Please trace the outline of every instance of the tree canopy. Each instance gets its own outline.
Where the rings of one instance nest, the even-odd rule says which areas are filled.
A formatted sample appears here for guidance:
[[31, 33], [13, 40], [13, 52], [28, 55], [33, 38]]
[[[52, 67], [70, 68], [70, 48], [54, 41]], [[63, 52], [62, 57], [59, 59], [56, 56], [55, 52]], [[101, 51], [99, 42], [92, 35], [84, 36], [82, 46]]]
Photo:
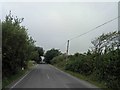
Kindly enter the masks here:
[[47, 63], [51, 63], [51, 60], [55, 57], [61, 54], [61, 52], [57, 49], [53, 49], [55, 48], [52, 49], [47, 51], [44, 56], [45, 58], [45, 62]]
[[18, 72], [23, 68], [27, 68], [27, 64], [29, 60], [30, 60], [34, 57], [37, 57], [37, 52], [35, 51], [35, 47], [34, 43], [35, 41], [31, 38], [33, 37], [28, 36], [27, 30], [24, 25], [23, 27], [21, 24], [23, 22], [23, 18], [20, 18], [20, 19], [16, 16], [15, 18], [12, 14], [11, 16], [11, 12], [10, 11], [9, 15], [6, 16], [4, 21], [2, 21], [2, 51], [3, 49], [2, 54], [3, 52], [2, 57], [2, 70], [3, 78], [17, 73]]
[[42, 47], [35, 47], [35, 51], [38, 53], [38, 57], [39, 58], [35, 59], [36, 63], [40, 63], [41, 59], [42, 61], [41, 56], [45, 55], [44, 54], [44, 51]]
[[[105, 34], [103, 34], [96, 38], [92, 41], [91, 41], [93, 45], [93, 48], [88, 50], [87, 52], [83, 54], [79, 53], [75, 53], [74, 55], [70, 55], [69, 54], [67, 62], [65, 59], [63, 54], [63, 56], [61, 55], [54, 58], [53, 57], [52, 63], [65, 69], [74, 72], [76, 72], [83, 75], [88, 76], [93, 80], [99, 82], [104, 82], [104, 85], [114, 90], [119, 90], [120, 86], [120, 55], [120, 51], [119, 40], [120, 36], [119, 32], [115, 31], [116, 32], [112, 32]], [[65, 60], [62, 60], [63, 59]]]

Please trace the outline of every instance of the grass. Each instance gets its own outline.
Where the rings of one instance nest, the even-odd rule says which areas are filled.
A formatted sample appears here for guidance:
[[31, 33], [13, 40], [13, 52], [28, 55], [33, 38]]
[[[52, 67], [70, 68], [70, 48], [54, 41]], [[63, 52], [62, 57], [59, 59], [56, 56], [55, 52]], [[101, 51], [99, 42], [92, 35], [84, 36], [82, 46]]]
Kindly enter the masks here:
[[107, 88], [104, 83], [105, 82], [100, 82], [92, 78], [96, 78], [91, 75], [92, 76], [86, 76], [79, 73], [74, 72], [66, 70], [62, 67], [58, 67], [58, 65], [54, 65], [54, 66], [63, 71], [70, 74], [71, 75], [76, 77], [82, 80], [84, 80], [98, 87], [99, 88], [103, 89], [104, 90], [108, 89]]
[[70, 71], [66, 71], [66, 70], [64, 71], [80, 79], [87, 81], [96, 86], [100, 88], [107, 88], [104, 84], [104, 82], [100, 82], [93, 80], [92, 79], [90, 76], [85, 76], [75, 72]]
[[33, 62], [29, 61], [31, 62], [28, 62], [28, 68], [24, 70], [19, 71], [17, 74], [7, 77], [2, 80], [2, 88], [5, 88], [6, 87], [16, 80], [20, 79], [20, 78], [26, 74], [26, 71], [27, 73], [30, 69], [31, 71], [31, 69], [34, 65]]
[[12, 76], [7, 77], [2, 80], [2, 88], [4, 88], [10, 84], [17, 79], [18, 79], [24, 75], [25, 75], [25, 74], [27, 70], [26, 68], [26, 70], [18, 72], [18, 73]]

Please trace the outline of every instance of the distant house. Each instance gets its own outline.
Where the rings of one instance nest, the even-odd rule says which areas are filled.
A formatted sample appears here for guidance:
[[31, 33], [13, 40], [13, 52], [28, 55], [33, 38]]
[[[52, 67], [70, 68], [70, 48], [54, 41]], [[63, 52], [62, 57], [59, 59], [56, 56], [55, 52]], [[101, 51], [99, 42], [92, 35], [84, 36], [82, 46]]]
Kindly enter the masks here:
[[41, 55], [41, 59], [42, 59], [40, 63], [45, 63], [44, 58], [46, 57], [42, 56]]

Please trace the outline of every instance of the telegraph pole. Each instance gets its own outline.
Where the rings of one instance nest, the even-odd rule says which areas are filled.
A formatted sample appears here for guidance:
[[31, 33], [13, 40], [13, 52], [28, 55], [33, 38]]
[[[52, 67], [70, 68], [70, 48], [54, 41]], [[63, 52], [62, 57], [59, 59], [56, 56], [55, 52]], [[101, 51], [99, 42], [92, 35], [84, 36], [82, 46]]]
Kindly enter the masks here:
[[67, 42], [67, 48], [66, 53], [68, 56], [69, 44], [69, 39]]
[[67, 41], [67, 45], [66, 56], [66, 62], [67, 60], [69, 48], [69, 40]]

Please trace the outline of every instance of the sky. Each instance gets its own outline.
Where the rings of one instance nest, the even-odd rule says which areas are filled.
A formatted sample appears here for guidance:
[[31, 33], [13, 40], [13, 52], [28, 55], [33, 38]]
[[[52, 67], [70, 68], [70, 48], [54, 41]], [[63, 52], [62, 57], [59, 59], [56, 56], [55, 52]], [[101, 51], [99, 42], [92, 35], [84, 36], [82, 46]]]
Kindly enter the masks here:
[[[38, 46], [43, 47], [45, 51], [49, 50], [52, 48], [60, 49], [64, 54], [66, 51], [66, 41], [70, 39], [86, 32], [116, 17], [118, 17], [118, 3], [116, 2], [5, 2], [3, 3], [2, 4], [2, 8], [0, 11], [1, 13], [2, 11], [2, 21], [9, 12], [11, 10], [13, 15], [18, 17], [19, 18], [24, 18], [24, 20], [22, 23], [22, 25], [26, 27], [28, 30], [29, 35], [33, 37], [33, 38], [36, 42], [35, 44]], [[114, 31], [118, 29], [118, 22], [119, 21], [115, 20], [93, 31], [78, 38], [76, 38], [70, 41], [69, 54], [73, 54], [77, 52], [83, 53], [84, 52], [85, 52], [92, 47], [91, 41], [95, 39], [97, 37], [104, 33], [106, 33]], [[0, 6], [1, 8], [1, 4]]]

